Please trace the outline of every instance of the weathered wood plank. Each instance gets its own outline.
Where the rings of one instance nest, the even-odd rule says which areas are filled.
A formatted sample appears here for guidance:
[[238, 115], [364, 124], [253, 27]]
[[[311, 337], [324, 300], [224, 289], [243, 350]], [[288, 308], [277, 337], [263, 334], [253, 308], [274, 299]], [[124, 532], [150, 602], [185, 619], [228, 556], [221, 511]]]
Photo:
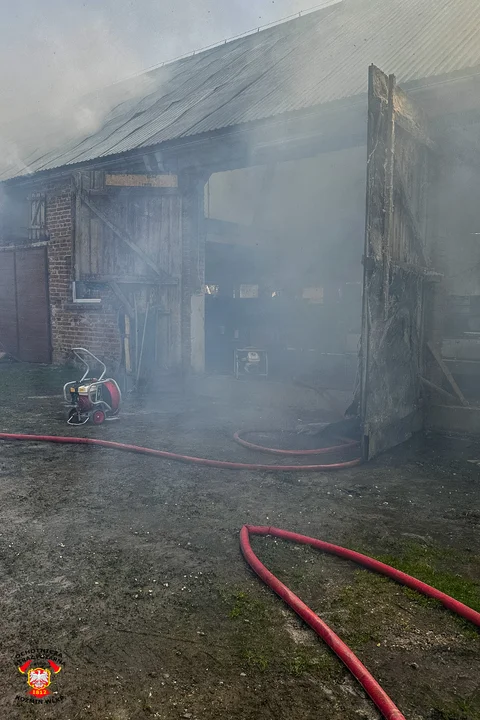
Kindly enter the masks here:
[[156, 263], [137, 245], [127, 233], [119, 228], [109, 219], [105, 213], [92, 202], [85, 192], [81, 192], [82, 203], [87, 206], [109, 229], [114, 234], [136, 253], [143, 261], [147, 265], [156, 273], [163, 283], [176, 285], [178, 281], [162, 269], [158, 267]]
[[434, 383], [425, 378], [421, 376], [420, 379], [423, 385], [429, 389], [439, 394], [443, 397], [455, 403], [457, 402], [457, 398], [453, 395]]
[[424, 241], [411, 207], [410, 202], [404, 181], [400, 171], [397, 166], [394, 171], [395, 179], [395, 193], [403, 211], [402, 215], [408, 222], [409, 227], [415, 250], [418, 254], [420, 260], [424, 266], [428, 265], [425, 254]]
[[111, 288], [126, 310], [129, 317], [133, 320], [135, 316], [135, 312], [133, 307], [130, 303], [127, 297], [116, 281], [112, 281], [110, 284]]
[[178, 188], [178, 176], [170, 174], [158, 174], [154, 175], [138, 174], [105, 174], [105, 185], [111, 187], [141, 187], [164, 188]]
[[443, 373], [456, 395], [459, 399], [461, 403], [464, 407], [468, 407], [469, 404], [459, 387], [454, 378], [437, 349], [431, 342], [428, 342], [427, 345], [434, 358], [441, 369]]
[[74, 251], [75, 263], [75, 280], [80, 280], [84, 274], [91, 272], [90, 263], [90, 214], [82, 202], [82, 193], [86, 192], [90, 187], [90, 174], [79, 172], [74, 179], [76, 190], [76, 203], [75, 226]]
[[419, 106], [410, 99], [410, 98], [401, 88], [397, 86], [393, 97], [394, 109], [397, 123], [418, 141], [422, 143], [431, 149], [435, 148], [435, 145], [429, 136], [427, 118]]

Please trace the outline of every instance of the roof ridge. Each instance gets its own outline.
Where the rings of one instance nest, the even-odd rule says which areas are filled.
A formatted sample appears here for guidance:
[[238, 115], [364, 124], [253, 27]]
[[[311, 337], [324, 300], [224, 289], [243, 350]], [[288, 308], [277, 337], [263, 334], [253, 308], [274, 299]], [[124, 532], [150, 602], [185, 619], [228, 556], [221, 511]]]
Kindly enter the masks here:
[[177, 62], [191, 58], [213, 49], [232, 43], [237, 40], [246, 39], [282, 25], [286, 25], [297, 20], [336, 6], [344, 5], [347, 0], [326, 0], [322, 3], [263, 25], [256, 27], [234, 36], [227, 38], [204, 47], [193, 50], [139, 71], [114, 82], [110, 87], [135, 78], [173, 64]]

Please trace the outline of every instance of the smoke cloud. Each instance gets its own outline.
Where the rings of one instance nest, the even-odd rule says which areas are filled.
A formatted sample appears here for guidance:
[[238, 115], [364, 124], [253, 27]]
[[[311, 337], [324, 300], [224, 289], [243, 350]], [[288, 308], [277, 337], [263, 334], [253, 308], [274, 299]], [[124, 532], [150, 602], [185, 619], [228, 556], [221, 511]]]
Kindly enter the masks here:
[[88, 22], [78, 26], [74, 21], [67, 30], [41, 20], [29, 34], [23, 57], [17, 58], [10, 56], [8, 44], [0, 49], [0, 87], [2, 91], [2, 105], [0, 115], [0, 150], [3, 166], [11, 165], [28, 167], [28, 162], [33, 153], [42, 153], [63, 140], [87, 135], [97, 130], [110, 107], [97, 91], [127, 75], [142, 68], [135, 54], [127, 51], [113, 34], [105, 18], [99, 13], [89, 12]]
[[[241, 0], [201, 0], [195, 3], [189, 0], [141, 0], [135, 3], [128, 0], [104, 0], [100, 3], [90, 0], [47, 0], [43, 3], [27, 0], [15, 7], [6, 0], [0, 0], [3, 21], [0, 30], [0, 166], [27, 169], [32, 158], [69, 140], [79, 139], [96, 131], [112, 108], [122, 101], [143, 94], [145, 80], [138, 75], [142, 70], [185, 53], [310, 7], [316, 3], [311, 0], [254, 0], [246, 4]], [[104, 88], [135, 74], [135, 82], [102, 92]]]

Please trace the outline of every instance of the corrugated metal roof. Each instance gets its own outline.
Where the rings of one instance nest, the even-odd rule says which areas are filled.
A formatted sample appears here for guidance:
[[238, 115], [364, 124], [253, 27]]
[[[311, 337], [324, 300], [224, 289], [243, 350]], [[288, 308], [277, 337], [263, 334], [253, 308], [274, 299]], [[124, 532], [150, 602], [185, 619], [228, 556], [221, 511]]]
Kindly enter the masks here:
[[[364, 93], [367, 88], [367, 67], [373, 62], [387, 73], [394, 72], [401, 83], [449, 73], [480, 65], [480, 2], [475, 0], [344, 0], [338, 4], [271, 28], [227, 43], [151, 71], [142, 77], [141, 97], [118, 105], [107, 117], [99, 131], [80, 141], [76, 141], [47, 154], [28, 158], [29, 172], [36, 172], [93, 160], [170, 141], [308, 108]], [[23, 168], [11, 168], [0, 174], [2, 180], [26, 173]]]

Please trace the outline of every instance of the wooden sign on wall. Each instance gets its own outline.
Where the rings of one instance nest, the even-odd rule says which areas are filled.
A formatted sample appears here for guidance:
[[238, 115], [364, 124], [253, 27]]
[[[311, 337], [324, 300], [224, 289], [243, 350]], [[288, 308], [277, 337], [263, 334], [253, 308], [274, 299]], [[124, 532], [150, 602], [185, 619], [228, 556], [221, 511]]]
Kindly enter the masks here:
[[116, 187], [141, 187], [164, 188], [178, 188], [178, 176], [171, 174], [162, 174], [150, 175], [144, 174], [105, 174], [105, 186]]

